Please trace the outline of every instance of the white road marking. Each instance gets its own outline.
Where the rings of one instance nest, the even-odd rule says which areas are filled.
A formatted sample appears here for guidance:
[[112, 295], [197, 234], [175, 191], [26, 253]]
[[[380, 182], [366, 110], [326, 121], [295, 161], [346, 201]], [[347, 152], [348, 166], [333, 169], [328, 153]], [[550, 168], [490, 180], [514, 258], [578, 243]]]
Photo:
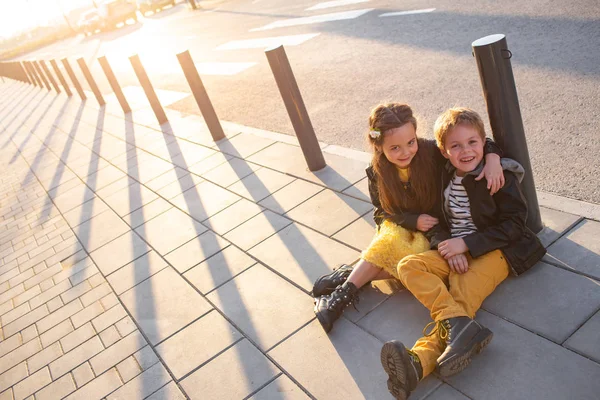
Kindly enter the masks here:
[[234, 75], [244, 71], [249, 68], [257, 64], [256, 62], [241, 62], [237, 63], [231, 62], [203, 62], [195, 64], [198, 71], [200, 75]]
[[428, 13], [432, 12], [436, 10], [435, 8], [432, 8], [428, 9], [415, 10], [396, 12], [392, 12], [381, 14], [380, 13], [379, 17], [387, 17], [405, 15], [419, 14], [424, 13]]
[[342, 6], [347, 5], [367, 2], [371, 0], [334, 0], [336, 1], [331, 1], [319, 3], [309, 8], [305, 9], [305, 11], [310, 11], [323, 9]]
[[284, 27], [311, 24], [334, 21], [354, 19], [359, 17], [373, 10], [374, 9], [362, 9], [350, 11], [325, 14], [308, 17], [302, 17], [276, 21], [260, 28], [251, 29], [250, 32], [266, 30]]
[[255, 39], [231, 41], [217, 47], [216, 50], [229, 50], [244, 49], [261, 48], [266, 49], [280, 45], [289, 46], [293, 46], [301, 44], [321, 34], [319, 33], [315, 33], [311, 34], [306, 34], [285, 36], [261, 38]]

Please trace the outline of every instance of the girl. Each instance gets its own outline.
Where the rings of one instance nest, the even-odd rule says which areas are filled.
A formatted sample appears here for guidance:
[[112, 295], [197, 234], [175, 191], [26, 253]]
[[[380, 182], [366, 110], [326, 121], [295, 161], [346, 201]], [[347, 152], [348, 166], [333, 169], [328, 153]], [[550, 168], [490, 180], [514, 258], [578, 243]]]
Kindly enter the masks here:
[[[436, 177], [441, 176], [440, 168], [444, 168], [445, 160], [433, 140], [418, 139], [416, 135], [417, 121], [409, 105], [397, 103], [380, 104], [373, 109], [369, 118], [370, 131], [367, 138], [373, 152], [372, 164], [366, 169], [371, 200], [374, 206], [374, 219], [377, 225], [377, 231], [369, 247], [362, 253], [360, 261], [353, 268], [346, 265], [316, 280], [312, 292], [315, 299], [315, 314], [326, 332], [331, 330], [334, 322], [340, 317], [344, 308], [358, 300], [356, 291], [371, 280], [398, 278], [396, 266], [405, 256], [429, 250], [428, 232], [438, 223], [438, 218], [429, 214], [434, 208], [439, 183]], [[477, 181], [485, 176], [492, 194], [502, 187], [504, 178], [499, 155], [501, 151], [489, 138], [486, 143], [486, 166]]]

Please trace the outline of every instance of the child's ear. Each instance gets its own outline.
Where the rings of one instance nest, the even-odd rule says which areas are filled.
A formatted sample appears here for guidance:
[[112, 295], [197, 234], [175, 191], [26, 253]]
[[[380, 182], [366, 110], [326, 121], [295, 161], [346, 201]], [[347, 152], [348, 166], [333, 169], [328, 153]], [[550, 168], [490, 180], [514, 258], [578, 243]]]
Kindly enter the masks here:
[[439, 148], [439, 149], [441, 153], [444, 158], [449, 159], [449, 156], [443, 148]]

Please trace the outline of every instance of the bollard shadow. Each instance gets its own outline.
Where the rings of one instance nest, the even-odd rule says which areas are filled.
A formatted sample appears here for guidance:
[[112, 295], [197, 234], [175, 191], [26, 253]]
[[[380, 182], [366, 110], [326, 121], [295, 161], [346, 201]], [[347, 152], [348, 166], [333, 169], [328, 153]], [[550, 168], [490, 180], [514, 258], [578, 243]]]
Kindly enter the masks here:
[[[592, 19], [578, 19], [555, 17], [533, 17], [518, 15], [488, 15], [473, 13], [461, 13], [437, 10], [431, 13], [381, 18], [377, 16], [384, 13], [406, 10], [374, 9], [363, 17], [364, 28], [358, 29], [354, 20], [304, 26], [308, 29], [367, 40], [428, 50], [471, 58], [471, 43], [475, 40], [494, 33], [506, 34], [511, 51], [516, 57], [512, 59], [513, 64], [529, 66], [545, 70], [549, 69], [584, 75], [600, 75], [599, 58], [600, 50], [598, 41], [586, 40], [599, 35], [598, 28], [600, 21]], [[562, 49], [569, 49], [569, 57], [565, 57]]]
[[[20, 133], [19, 130], [26, 122], [29, 118], [34, 117], [33, 112], [23, 119], [18, 127], [14, 128], [14, 131], [8, 139], [3, 143], [2, 148], [3, 149]], [[42, 95], [37, 102], [32, 106], [34, 107], [42, 103], [49, 94], [50, 93], [36, 92], [38, 93], [33, 92], [33, 96], [29, 97], [28, 95], [29, 100], [26, 101], [30, 102], [32, 101], [41, 94]], [[11, 129], [12, 125], [17, 119], [21, 115], [21, 111], [15, 113], [13, 117], [6, 125], [6, 130]], [[45, 109], [44, 113], [48, 111], [52, 104], [51, 104]], [[26, 99], [22, 99], [19, 105], [25, 100]], [[45, 115], [41, 114], [40, 119]], [[56, 98], [51, 101], [54, 102]], [[16, 109], [17, 105], [13, 108]]]

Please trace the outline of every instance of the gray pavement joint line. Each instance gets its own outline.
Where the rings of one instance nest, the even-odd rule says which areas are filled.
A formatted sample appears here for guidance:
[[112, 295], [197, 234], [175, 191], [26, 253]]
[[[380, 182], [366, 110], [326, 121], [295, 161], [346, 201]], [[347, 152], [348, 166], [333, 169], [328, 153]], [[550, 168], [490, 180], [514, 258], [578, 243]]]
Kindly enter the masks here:
[[[106, 276], [100, 271], [99, 273], [101, 274], [111, 289], [112, 293], [116, 296], [120, 304], [131, 319], [142, 336], [147, 343], [160, 361], [163, 365], [169, 374], [171, 378], [177, 385], [180, 390], [184, 393], [186, 393], [175, 378], [172, 372], [164, 362], [156, 350], [151, 344], [149, 339], [138, 324], [129, 311], [122, 302], [120, 298], [108, 280], [106, 280]], [[51, 198], [48, 193], [39, 180], [36, 173], [32, 171], [30, 166], [28, 162], [23, 157], [20, 150], [18, 150], [19, 153], [29, 167], [39, 184], [46, 193], [46, 197], [47, 195], [56, 208], [55, 200]], [[82, 246], [82, 249], [88, 257], [90, 257], [89, 253], [85, 247], [83, 247], [82, 243], [73, 230], [73, 229], [69, 224], [69, 228], [73, 233], [78, 241]], [[62, 218], [66, 221], [62, 212], [57, 208], [58, 211]], [[115, 211], [111, 207], [107, 205], [114, 213]], [[81, 181], [88, 187], [89, 187], [85, 182]], [[123, 217], [118, 216], [122, 221]], [[68, 167], [65, 162], [65, 166]], [[189, 399], [189, 396], [185, 396]], [[140, 239], [145, 240], [140, 237]], [[79, 176], [77, 176], [80, 180]], [[162, 259], [166, 262], [166, 260]], [[131, 231], [135, 232], [134, 230]], [[170, 265], [169, 263], [166, 264]]]
[[[357, 324], [361, 321], [366, 317], [376, 310], [377, 308], [381, 306], [386, 302], [390, 300], [396, 293], [394, 293], [390, 295], [386, 295], [386, 298], [373, 307], [372, 309], [368, 311], [362, 316], [355, 321], [353, 321]], [[364, 286], [366, 287], [368, 284]], [[406, 290], [408, 289], [404, 289], [402, 290]]]
[[[229, 278], [225, 281], [220, 284], [206, 293], [206, 297], [207, 296], [224, 285], [231, 281], [240, 275], [254, 266], [258, 264], [255, 261], [255, 263], [251, 265], [239, 272]], [[216, 256], [218, 253], [214, 255]]]
[[570, 267], [566, 264], [562, 264], [562, 261], [558, 260], [559, 262], [554, 261], [552, 258], [556, 258], [548, 254], [541, 261], [558, 268], [562, 269], [562, 270], [576, 274], [592, 280], [596, 282], [600, 283], [600, 279], [597, 277], [587, 273], [583, 271], [580, 271]]
[[561, 343], [560, 343], [564, 348], [564, 344], [580, 329], [589, 321], [600, 311], [600, 307], [597, 308], [597, 309], [590, 313], [590, 315], [583, 321], [579, 325], [576, 329], [574, 329], [572, 333]]
[[339, 233], [351, 225], [364, 217], [368, 214], [372, 213], [373, 210], [369, 210], [360, 215], [356, 218], [336, 231], [327, 237], [333, 239], [333, 236]]
[[576, 221], [571, 224], [561, 232], [560, 231], [559, 236], [558, 236], [554, 239], [546, 246], [545, 246], [547, 250], [551, 245], [552, 245], [565, 236], [574, 228], [578, 225], [583, 221], [585, 220], [585, 218], [580, 216], [579, 217]]
[[283, 375], [285, 375], [281, 372], [277, 373], [274, 377], [270, 379], [255, 390], [241, 400], [247, 400], [251, 398], [253, 396], [258, 393], [267, 386]]
[[191, 375], [211, 362], [230, 349], [236, 345], [240, 342], [247, 339], [242, 333], [242, 336], [222, 349], [206, 360], [200, 364], [196, 366], [182, 376], [178, 381], [183, 381]]

